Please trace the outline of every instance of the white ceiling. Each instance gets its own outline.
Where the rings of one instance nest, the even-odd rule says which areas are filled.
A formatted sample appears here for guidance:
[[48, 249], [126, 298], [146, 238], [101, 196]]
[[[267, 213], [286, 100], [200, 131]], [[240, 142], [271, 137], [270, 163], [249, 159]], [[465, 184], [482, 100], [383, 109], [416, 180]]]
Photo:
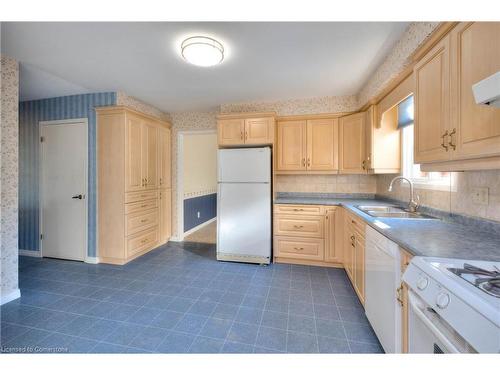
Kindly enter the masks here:
[[[155, 22], [147, 23], [31, 23], [2, 23], [2, 52], [21, 61], [20, 90], [22, 100], [101, 91], [122, 91], [168, 112], [212, 109], [223, 103], [281, 100], [285, 99], [356, 94], [385, 57], [409, 23], [376, 22], [280, 23], [244, 23], [240, 22], [192, 23]], [[186, 64], [180, 56], [179, 45], [184, 38], [193, 35], [205, 35], [214, 37], [223, 43], [226, 49], [226, 58], [222, 64], [209, 68], [202, 68]]]

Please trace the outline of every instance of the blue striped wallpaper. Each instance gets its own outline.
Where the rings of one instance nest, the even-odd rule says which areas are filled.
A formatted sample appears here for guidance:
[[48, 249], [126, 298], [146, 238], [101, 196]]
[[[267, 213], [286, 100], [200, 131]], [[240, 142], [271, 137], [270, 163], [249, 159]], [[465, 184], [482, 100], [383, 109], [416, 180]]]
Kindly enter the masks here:
[[116, 93], [112, 92], [77, 95], [21, 102], [19, 106], [19, 249], [39, 251], [39, 122], [77, 118], [88, 118], [88, 225], [88, 256], [96, 256], [96, 116], [94, 107], [116, 105]]

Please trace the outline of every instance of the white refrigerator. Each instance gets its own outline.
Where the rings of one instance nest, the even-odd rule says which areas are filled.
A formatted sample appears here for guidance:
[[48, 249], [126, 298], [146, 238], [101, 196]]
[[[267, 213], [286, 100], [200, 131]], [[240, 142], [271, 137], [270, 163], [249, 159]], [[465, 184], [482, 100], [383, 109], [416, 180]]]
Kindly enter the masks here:
[[217, 260], [266, 264], [270, 264], [271, 254], [271, 151], [269, 147], [262, 148], [222, 149], [218, 150], [217, 236]]

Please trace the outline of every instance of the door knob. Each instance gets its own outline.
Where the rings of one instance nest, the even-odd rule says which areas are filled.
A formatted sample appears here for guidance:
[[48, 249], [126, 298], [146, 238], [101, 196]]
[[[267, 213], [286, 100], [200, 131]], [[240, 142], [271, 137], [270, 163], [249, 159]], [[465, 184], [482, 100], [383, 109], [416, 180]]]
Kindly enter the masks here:
[[83, 199], [83, 195], [81, 194], [77, 195], [72, 196], [72, 199], [81, 199], [79, 200]]

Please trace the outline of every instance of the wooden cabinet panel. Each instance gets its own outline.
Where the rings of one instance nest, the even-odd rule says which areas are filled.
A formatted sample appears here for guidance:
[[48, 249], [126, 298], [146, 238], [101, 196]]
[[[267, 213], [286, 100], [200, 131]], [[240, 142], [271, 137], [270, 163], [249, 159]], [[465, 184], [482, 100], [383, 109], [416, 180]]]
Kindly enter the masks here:
[[324, 240], [322, 239], [311, 238], [281, 237], [276, 237], [274, 243], [274, 251], [276, 257], [322, 261], [324, 258]]
[[313, 237], [322, 238], [324, 235], [324, 223], [323, 216], [288, 215], [277, 215], [274, 221], [275, 223], [274, 233], [277, 235], [306, 237]]
[[125, 193], [125, 203], [128, 203], [142, 201], [153, 199], [157, 199], [158, 197], [158, 192], [156, 191], [140, 191], [142, 192], [137, 192]]
[[129, 214], [142, 211], [150, 210], [158, 207], [158, 202], [155, 198], [151, 200], [147, 200], [147, 201], [131, 203], [125, 204], [125, 214]]
[[158, 243], [158, 229], [159, 228], [155, 227], [140, 233], [127, 239], [127, 257], [129, 258], [134, 256], [139, 253], [143, 252], [154, 246]]
[[159, 178], [158, 180], [159, 188], [171, 188], [171, 133], [170, 129], [160, 128], [159, 131]]
[[320, 119], [316, 120], [307, 120], [307, 169], [315, 171], [330, 171], [338, 169], [338, 162], [337, 158], [338, 154], [338, 119]]
[[165, 189], [160, 191], [160, 196], [159, 200], [160, 208], [160, 221], [159, 240], [160, 244], [164, 244], [170, 239], [171, 235], [171, 189]]
[[483, 157], [500, 155], [500, 109], [491, 106], [477, 105], [473, 96], [472, 85], [486, 78], [500, 70], [500, 22], [463, 22], [451, 31], [452, 69], [452, 78], [451, 83], [453, 98], [452, 121], [449, 132], [454, 134], [450, 137], [450, 144], [456, 144], [456, 149], [453, 153], [452, 158], [457, 159]]
[[362, 304], [364, 305], [365, 277], [365, 240], [364, 236], [360, 236], [359, 233], [355, 233], [355, 242], [353, 262], [354, 264], [354, 287]]
[[449, 101], [450, 93], [450, 37], [446, 36], [414, 66], [415, 92], [414, 104], [415, 108], [415, 143], [414, 147], [415, 153], [415, 163], [449, 160], [450, 154], [447, 150], [447, 134], [449, 133], [450, 107]]
[[142, 171], [143, 157], [142, 127], [142, 123], [141, 119], [134, 116], [127, 116], [126, 135], [125, 163], [126, 173], [125, 190], [128, 191], [142, 190], [144, 188]]
[[346, 217], [344, 223], [344, 265], [347, 275], [353, 282], [354, 278], [354, 257], [355, 241], [354, 232], [352, 226], [348, 217]]
[[245, 140], [244, 144], [257, 145], [273, 144], [274, 138], [274, 118], [268, 117], [263, 118], [257, 118], [245, 119], [245, 134], [244, 136]]
[[142, 148], [143, 152], [143, 163], [142, 163], [144, 183], [146, 189], [156, 189], [158, 186], [158, 168], [159, 162], [158, 153], [158, 128], [152, 124], [146, 123], [143, 126], [143, 144]]
[[136, 233], [153, 226], [158, 226], [159, 220], [159, 215], [158, 209], [149, 210], [151, 211], [133, 213], [126, 216], [126, 231], [125, 235], [128, 236]]
[[239, 145], [244, 144], [245, 120], [243, 119], [222, 119], [218, 121], [218, 144], [224, 146]]
[[277, 159], [277, 170], [282, 171], [301, 171], [306, 170], [306, 157], [305, 153], [306, 147], [306, 121], [282, 121], [277, 123], [278, 132]]
[[336, 207], [326, 207], [325, 224], [325, 262], [342, 263], [343, 261], [343, 230], [342, 232], [343, 225], [342, 210]]
[[361, 174], [366, 173], [364, 166], [365, 158], [365, 149], [366, 145], [365, 134], [365, 126], [366, 114], [362, 112], [340, 118], [339, 127], [339, 149], [340, 153], [339, 158], [339, 172], [347, 174]]
[[305, 214], [310, 215], [314, 214], [321, 215], [324, 211], [323, 206], [307, 205], [299, 205], [283, 204], [279, 204], [274, 206], [274, 212], [277, 214], [282, 213]]

